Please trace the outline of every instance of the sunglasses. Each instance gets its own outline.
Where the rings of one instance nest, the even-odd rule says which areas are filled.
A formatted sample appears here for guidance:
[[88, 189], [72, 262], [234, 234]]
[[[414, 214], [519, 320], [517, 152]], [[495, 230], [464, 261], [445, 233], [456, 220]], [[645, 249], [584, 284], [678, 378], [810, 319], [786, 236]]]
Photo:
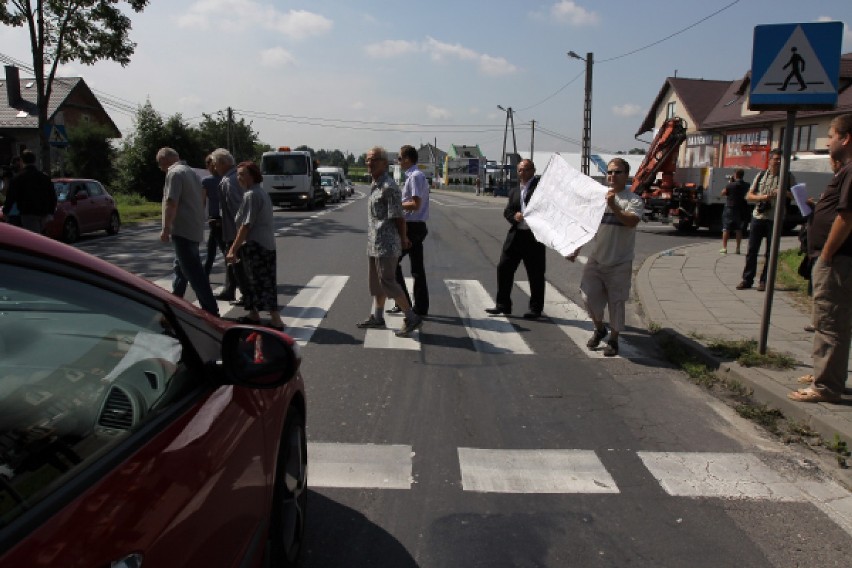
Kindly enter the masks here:
[[607, 175], [617, 175], [622, 174], [625, 172], [621, 170], [609, 170], [605, 173], [607, 173]]

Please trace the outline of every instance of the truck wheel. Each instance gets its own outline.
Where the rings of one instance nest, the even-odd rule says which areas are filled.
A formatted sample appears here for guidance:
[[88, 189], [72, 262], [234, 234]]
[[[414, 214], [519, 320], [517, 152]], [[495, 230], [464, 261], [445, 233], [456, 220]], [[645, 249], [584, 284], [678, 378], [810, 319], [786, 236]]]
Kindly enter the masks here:
[[676, 222], [675, 227], [678, 232], [693, 232], [696, 228], [692, 220], [685, 218], [681, 218]]

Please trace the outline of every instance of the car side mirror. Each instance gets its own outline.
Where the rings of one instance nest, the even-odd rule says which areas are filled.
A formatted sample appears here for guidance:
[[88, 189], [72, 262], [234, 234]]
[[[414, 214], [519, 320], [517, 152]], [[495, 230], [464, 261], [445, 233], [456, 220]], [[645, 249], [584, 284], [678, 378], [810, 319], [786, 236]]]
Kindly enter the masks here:
[[245, 326], [241, 325], [228, 328], [223, 336], [221, 357], [225, 383], [261, 389], [279, 388], [293, 378], [300, 367], [301, 359], [298, 346], [292, 339], [282, 333], [257, 326]]

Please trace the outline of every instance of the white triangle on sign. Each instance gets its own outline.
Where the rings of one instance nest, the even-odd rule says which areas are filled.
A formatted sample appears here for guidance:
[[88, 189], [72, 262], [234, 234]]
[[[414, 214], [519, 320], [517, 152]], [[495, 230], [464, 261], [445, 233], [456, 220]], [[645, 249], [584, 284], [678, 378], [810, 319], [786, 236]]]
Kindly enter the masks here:
[[67, 139], [63, 136], [61, 132], [58, 128], [54, 127], [51, 132], [50, 142], [55, 143], [67, 143]]
[[[783, 93], [790, 94], [827, 94], [834, 93], [836, 89], [827, 75], [818, 57], [814, 51], [801, 26], [797, 26], [789, 38], [753, 90], [752, 94], [766, 95]], [[804, 81], [803, 86], [800, 79]]]

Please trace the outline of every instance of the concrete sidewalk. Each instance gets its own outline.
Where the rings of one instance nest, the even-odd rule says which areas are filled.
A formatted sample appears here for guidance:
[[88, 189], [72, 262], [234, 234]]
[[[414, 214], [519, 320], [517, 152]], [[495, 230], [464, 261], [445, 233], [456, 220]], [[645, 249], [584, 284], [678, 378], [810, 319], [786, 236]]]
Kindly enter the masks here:
[[[756, 291], [756, 286], [746, 290], [736, 290], [744, 267], [745, 255], [733, 255], [734, 243], [729, 243], [729, 254], [719, 254], [720, 241], [670, 249], [648, 258], [641, 267], [635, 279], [635, 287], [642, 306], [646, 325], [662, 328], [661, 333], [688, 347], [753, 390], [755, 399], [782, 412], [787, 417], [808, 425], [830, 442], [836, 433], [852, 447], [852, 397], [847, 394], [841, 404], [793, 402], [786, 398], [789, 391], [802, 386], [795, 383], [798, 377], [812, 372], [811, 350], [813, 334], [803, 330], [811, 322], [807, 306], [797, 305], [792, 294], [776, 289], [774, 294], [767, 345], [772, 350], [789, 354], [800, 363], [796, 368], [785, 371], [744, 367], [735, 362], [723, 361], [705, 348], [705, 344], [716, 339], [750, 339], [759, 340], [765, 293]], [[782, 237], [781, 251], [799, 246], [797, 237]]]

